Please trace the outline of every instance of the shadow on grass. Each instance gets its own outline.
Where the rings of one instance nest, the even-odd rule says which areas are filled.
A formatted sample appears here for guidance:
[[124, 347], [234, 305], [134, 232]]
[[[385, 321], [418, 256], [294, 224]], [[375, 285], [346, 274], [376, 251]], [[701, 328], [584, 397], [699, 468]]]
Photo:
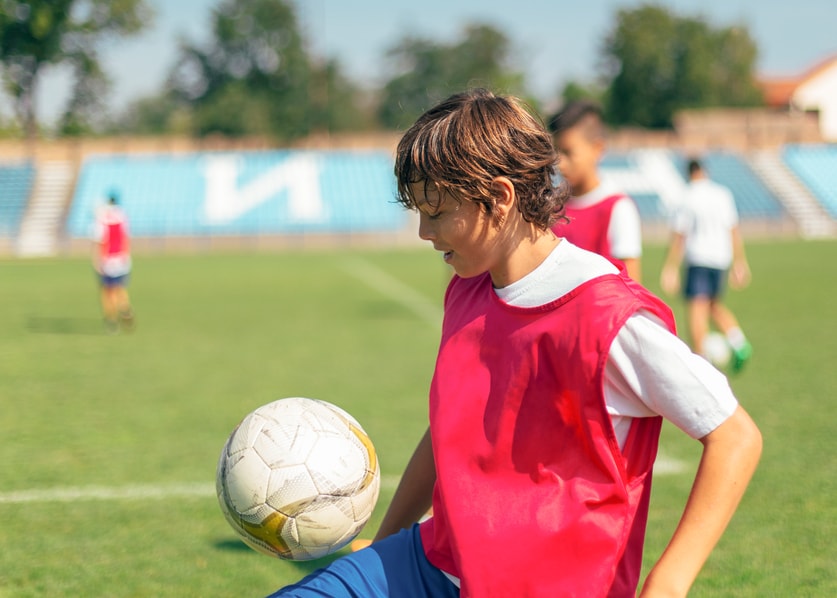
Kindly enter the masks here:
[[[348, 549], [343, 549], [335, 553], [318, 559], [307, 561], [296, 561], [281, 559], [276, 559], [282, 562], [292, 566], [298, 570], [302, 577], [316, 570], [324, 567], [341, 556], [349, 553]], [[237, 552], [242, 552], [255, 551], [241, 541], [236, 539], [225, 538], [214, 541], [214, 547], [219, 550]]]
[[94, 335], [100, 336], [106, 334], [101, 319], [93, 318], [65, 317], [39, 316], [29, 316], [26, 323], [27, 330], [32, 333], [47, 334]]
[[214, 545], [216, 549], [226, 551], [243, 552], [249, 551], [253, 550], [241, 541], [236, 539], [223, 539], [215, 542]]

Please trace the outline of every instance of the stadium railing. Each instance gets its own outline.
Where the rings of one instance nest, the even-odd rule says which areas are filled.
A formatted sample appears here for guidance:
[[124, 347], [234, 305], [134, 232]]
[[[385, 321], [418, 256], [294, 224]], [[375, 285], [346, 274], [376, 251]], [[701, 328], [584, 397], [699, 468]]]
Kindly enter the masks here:
[[832, 218], [837, 218], [837, 145], [817, 144], [819, 145], [789, 145], [784, 147], [782, 151], [782, 157], [785, 163], [811, 192]]

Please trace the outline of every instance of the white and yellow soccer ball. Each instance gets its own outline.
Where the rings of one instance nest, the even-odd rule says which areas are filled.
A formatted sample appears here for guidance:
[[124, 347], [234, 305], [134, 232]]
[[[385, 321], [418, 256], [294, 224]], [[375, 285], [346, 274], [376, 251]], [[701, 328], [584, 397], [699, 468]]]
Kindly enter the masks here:
[[225, 518], [246, 544], [264, 554], [292, 560], [312, 560], [334, 552], [350, 542], [360, 531], [371, 515], [377, 500], [380, 486], [380, 469], [373, 444], [358, 422], [345, 411], [330, 403], [310, 398], [295, 397], [281, 399], [260, 407], [245, 417], [231, 434], [222, 451], [217, 469], [216, 488], [218, 499]]
[[729, 365], [732, 358], [732, 349], [725, 335], [717, 331], [710, 331], [706, 336], [704, 340], [702, 353], [705, 358], [718, 369], [725, 370]]

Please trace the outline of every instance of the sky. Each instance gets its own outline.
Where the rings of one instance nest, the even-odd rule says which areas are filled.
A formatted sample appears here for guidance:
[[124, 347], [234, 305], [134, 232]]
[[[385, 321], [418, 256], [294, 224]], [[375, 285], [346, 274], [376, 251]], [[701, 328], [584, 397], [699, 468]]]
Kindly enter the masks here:
[[[510, 38], [517, 67], [525, 73], [529, 90], [547, 105], [555, 102], [567, 80], [590, 81], [597, 75], [602, 41], [614, 25], [617, 10], [642, 5], [642, 0], [317, 0], [296, 0], [301, 27], [314, 55], [338, 59], [347, 74], [358, 83], [372, 87], [387, 79], [385, 52], [408, 34], [446, 43], [456, 40], [466, 24], [487, 23], [504, 32]], [[760, 75], [777, 76], [798, 74], [837, 52], [837, 3], [832, 0], [671, 0], [658, 2], [680, 15], [706, 18], [715, 27], [745, 24], [759, 47], [757, 69]], [[113, 83], [108, 104], [117, 111], [133, 100], [154, 94], [161, 87], [175, 59], [180, 39], [198, 42], [208, 40], [212, 9], [222, 0], [149, 0], [157, 16], [141, 35], [109, 43], [101, 48], [104, 67]], [[38, 104], [39, 115], [45, 123], [54, 120], [69, 93], [69, 76], [66, 69], [52, 67], [43, 79]], [[8, 99], [0, 98], [1, 113], [10, 114]]]

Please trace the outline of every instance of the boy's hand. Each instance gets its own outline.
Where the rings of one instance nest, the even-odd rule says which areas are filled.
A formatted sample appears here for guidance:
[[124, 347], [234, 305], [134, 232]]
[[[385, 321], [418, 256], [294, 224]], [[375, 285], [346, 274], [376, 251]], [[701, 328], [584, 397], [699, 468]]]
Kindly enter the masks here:
[[680, 288], [680, 273], [679, 268], [667, 266], [669, 267], [664, 267], [661, 273], [660, 282], [661, 287], [664, 292], [669, 295], [673, 295], [677, 293]]
[[735, 261], [732, 266], [729, 273], [729, 280], [730, 286], [736, 289], [742, 289], [749, 285], [751, 278], [751, 273], [748, 265], [746, 261]]

